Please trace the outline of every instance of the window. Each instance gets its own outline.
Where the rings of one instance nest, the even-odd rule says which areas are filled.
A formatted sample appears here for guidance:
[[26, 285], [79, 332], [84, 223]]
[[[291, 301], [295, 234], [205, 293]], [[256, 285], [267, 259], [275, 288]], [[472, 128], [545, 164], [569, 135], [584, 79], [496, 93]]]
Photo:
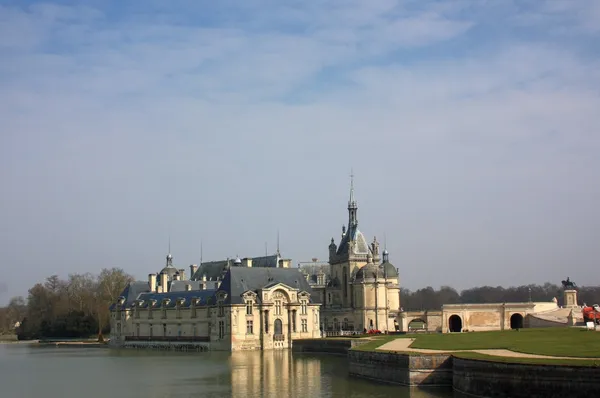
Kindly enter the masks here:
[[296, 322], [297, 324], [296, 317], [297, 312], [295, 309], [293, 312], [292, 310], [292, 315], [291, 319], [292, 323], [292, 332], [296, 333]]
[[303, 319], [302, 318], [301, 323], [302, 332], [308, 332], [308, 330], [307, 319]]
[[302, 315], [306, 315], [307, 313], [307, 300], [302, 300], [301, 303], [301, 313]]
[[218, 303], [218, 315], [219, 317], [223, 317], [224, 315], [224, 310], [223, 303], [224, 302], [220, 301]]
[[275, 300], [275, 315], [281, 315], [281, 307], [282, 303], [281, 300]]
[[331, 304], [332, 300], [332, 296], [331, 293], [328, 293], [328, 295], [327, 304]]
[[197, 316], [197, 308], [195, 303], [192, 303], [191, 312], [191, 318], [196, 318]]
[[166, 307], [163, 306], [162, 311], [162, 319], [166, 319], [167, 317], [167, 311]]
[[225, 326], [224, 321], [219, 321], [219, 339], [222, 339], [224, 337], [225, 333]]
[[181, 306], [178, 302], [177, 304], [176, 311], [176, 317], [177, 319], [181, 319]]
[[153, 317], [152, 304], [149, 304], [148, 309], [148, 319], [153, 319]]
[[121, 323], [119, 323], [121, 322], [117, 323], [117, 334], [120, 335], [121, 333]]
[[349, 330], [349, 323], [347, 318], [344, 318], [343, 323], [343, 330]]
[[167, 325], [165, 324], [163, 324], [163, 336], [166, 337], [167, 335]]
[[246, 315], [252, 315], [253, 305], [251, 300], [247, 300], [246, 303]]
[[197, 334], [197, 326], [198, 325], [194, 324], [192, 326], [192, 335], [195, 337]]
[[248, 320], [247, 323], [247, 334], [253, 334], [253, 322], [252, 320]]
[[149, 326], [149, 331], [150, 337], [153, 337], [153, 326], [151, 323]]
[[181, 326], [183, 325], [179, 324], [178, 325], [178, 337], [181, 337], [182, 335], [182, 330]]
[[134, 317], [137, 319], [141, 318], [140, 317], [140, 308], [138, 307], [135, 308], [135, 313]]

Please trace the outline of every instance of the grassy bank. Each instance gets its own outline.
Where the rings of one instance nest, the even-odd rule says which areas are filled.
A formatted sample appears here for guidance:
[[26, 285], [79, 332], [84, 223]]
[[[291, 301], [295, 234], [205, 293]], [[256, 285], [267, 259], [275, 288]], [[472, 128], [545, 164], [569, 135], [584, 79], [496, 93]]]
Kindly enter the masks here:
[[594, 358], [600, 358], [600, 333], [577, 328], [549, 328], [545, 329], [523, 329], [517, 332], [513, 330], [507, 331], [480, 332], [451, 334], [435, 334], [418, 336], [410, 348], [434, 349], [448, 351], [486, 349], [507, 349], [513, 351], [532, 354], [555, 356]]
[[[518, 331], [499, 331], [449, 334], [403, 335], [405, 336], [389, 335], [374, 336], [367, 338], [368, 342], [352, 349], [359, 351], [374, 351], [384, 344], [399, 338], [415, 338], [411, 348], [432, 349], [451, 354], [455, 357], [509, 363], [585, 366], [600, 366], [600, 359], [557, 359], [535, 358], [505, 357], [489, 355], [466, 351], [455, 352], [465, 350], [505, 349], [517, 352], [532, 354], [554, 356], [588, 358], [600, 358], [600, 333], [577, 328], [548, 328], [546, 329], [526, 329]], [[414, 352], [404, 352], [408, 354], [419, 355]]]

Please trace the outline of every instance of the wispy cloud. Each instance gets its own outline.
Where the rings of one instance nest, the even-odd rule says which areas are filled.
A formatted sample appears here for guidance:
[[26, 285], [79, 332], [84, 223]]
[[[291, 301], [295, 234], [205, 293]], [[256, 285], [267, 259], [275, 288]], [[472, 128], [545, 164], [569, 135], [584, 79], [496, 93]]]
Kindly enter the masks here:
[[[160, 263], [162, 242], [169, 233], [180, 243], [176, 259], [193, 263], [201, 237], [212, 248], [211, 257], [262, 252], [265, 242], [279, 227], [287, 254], [298, 260], [325, 256], [328, 242], [345, 220], [344, 207], [348, 172], [352, 165], [359, 176], [360, 221], [367, 234], [385, 234], [408, 287], [442, 284], [513, 283], [510, 272], [520, 275], [519, 283], [558, 278], [566, 262], [583, 276], [600, 253], [590, 237], [598, 232], [596, 169], [600, 169], [599, 104], [598, 9], [597, 1], [566, 2], [398, 1], [181, 1], [166, 3], [159, 1], [129, 2], [14, 2], [0, 7], [0, 183], [11, 190], [1, 201], [0, 251], [10, 253], [7, 262], [23, 267], [26, 278], [116, 264], [142, 276]], [[478, 275], [466, 282], [452, 275], [438, 276], [437, 269], [455, 266], [459, 275]], [[10, 288], [14, 295], [31, 283], [26, 280]], [[68, 246], [71, 256], [59, 255]], [[25, 266], [40, 263], [39, 271]]]

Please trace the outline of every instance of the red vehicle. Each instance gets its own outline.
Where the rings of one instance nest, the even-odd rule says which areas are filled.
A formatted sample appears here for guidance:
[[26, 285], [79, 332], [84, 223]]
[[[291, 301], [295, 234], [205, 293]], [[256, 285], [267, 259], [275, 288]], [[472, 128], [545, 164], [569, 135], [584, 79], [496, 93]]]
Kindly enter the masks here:
[[597, 303], [592, 306], [588, 306], [584, 305], [582, 312], [583, 316], [585, 322], [593, 322], [596, 324], [600, 324], [600, 307]]

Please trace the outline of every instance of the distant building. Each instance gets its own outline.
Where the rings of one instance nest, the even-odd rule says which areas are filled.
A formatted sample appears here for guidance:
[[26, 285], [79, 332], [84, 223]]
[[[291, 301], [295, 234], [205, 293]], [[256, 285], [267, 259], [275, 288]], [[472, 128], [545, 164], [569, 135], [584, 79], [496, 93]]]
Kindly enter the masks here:
[[348, 206], [348, 227], [343, 226], [339, 246], [332, 237], [329, 247], [329, 263], [318, 263], [316, 259], [311, 262], [301, 263], [299, 266], [313, 290], [318, 295], [322, 303], [321, 320], [323, 331], [335, 334], [341, 331], [353, 331], [360, 332], [372, 330], [379, 330], [383, 332], [399, 330], [398, 319], [400, 304], [398, 270], [390, 263], [387, 249], [380, 253], [380, 245], [375, 237], [369, 245], [364, 235], [358, 228], [358, 206], [354, 196], [354, 188], [351, 184]]
[[320, 337], [320, 303], [302, 274], [297, 269], [289, 268], [290, 260], [282, 259], [278, 253], [273, 256], [240, 259], [203, 263], [198, 267], [190, 266], [192, 278], [185, 281], [185, 271], [174, 266], [171, 254], [167, 255], [167, 264], [158, 274], [149, 274], [148, 282], [140, 281], [129, 284], [115, 303], [111, 307], [111, 344], [120, 347], [161, 347], [208, 350], [261, 350], [291, 348], [293, 339]]

